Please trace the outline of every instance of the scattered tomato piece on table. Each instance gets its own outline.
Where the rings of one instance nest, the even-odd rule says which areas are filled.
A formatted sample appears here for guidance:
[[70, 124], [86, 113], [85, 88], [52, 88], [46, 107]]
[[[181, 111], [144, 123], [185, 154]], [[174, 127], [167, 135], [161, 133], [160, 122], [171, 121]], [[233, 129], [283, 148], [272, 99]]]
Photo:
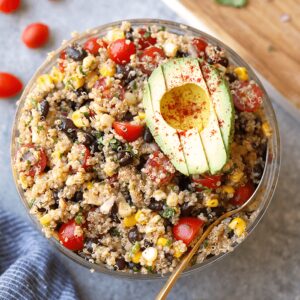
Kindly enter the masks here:
[[0, 98], [7, 98], [15, 96], [22, 90], [23, 86], [22, 82], [15, 76], [13, 74], [2, 72], [0, 72]]
[[38, 48], [44, 46], [47, 42], [49, 38], [49, 32], [50, 34], [49, 28], [46, 24], [40, 23], [32, 23], [25, 28], [22, 34], [22, 40], [25, 45], [29, 48]]

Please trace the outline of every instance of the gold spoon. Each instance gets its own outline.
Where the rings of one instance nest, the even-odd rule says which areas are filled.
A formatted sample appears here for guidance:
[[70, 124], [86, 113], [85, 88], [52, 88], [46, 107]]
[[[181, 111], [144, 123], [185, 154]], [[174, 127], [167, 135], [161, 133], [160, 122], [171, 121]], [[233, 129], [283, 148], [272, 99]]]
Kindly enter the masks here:
[[257, 197], [255, 197], [257, 190], [258, 192], [259, 187], [257, 187], [256, 191], [243, 205], [233, 210], [227, 212], [221, 216], [217, 219], [211, 224], [209, 226], [201, 236], [190, 251], [185, 255], [176, 268], [172, 273], [168, 279], [163, 287], [157, 295], [155, 299], [158, 300], [162, 300], [166, 299], [169, 293], [175, 284], [178, 278], [187, 266], [192, 258], [196, 253], [201, 245], [211, 232], [213, 228], [221, 223], [221, 221], [231, 216], [240, 212], [247, 206]]

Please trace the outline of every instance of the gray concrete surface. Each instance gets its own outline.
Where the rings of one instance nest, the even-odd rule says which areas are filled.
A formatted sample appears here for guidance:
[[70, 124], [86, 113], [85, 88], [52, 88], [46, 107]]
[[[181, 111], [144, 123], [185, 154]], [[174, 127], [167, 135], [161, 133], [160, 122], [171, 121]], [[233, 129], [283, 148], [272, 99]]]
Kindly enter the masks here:
[[[299, 182], [300, 168], [300, 123], [293, 119], [275, 104], [281, 131], [282, 141], [282, 167], [280, 179], [276, 193], [269, 209], [263, 220], [252, 235], [236, 252], [200, 273], [184, 278], [178, 283], [171, 294], [170, 299], [199, 299], [204, 300], [215, 299], [300, 299], [300, 236], [299, 232], [300, 214], [300, 186]], [[155, 17], [181, 21], [178, 17], [159, 1], [140, 0], [111, 0], [107, 1], [99, 0], [56, 0], [51, 1], [23, 0], [23, 7], [19, 12], [13, 15], [0, 15], [0, 71], [8, 71], [20, 76], [24, 83], [28, 81], [36, 68], [43, 60], [46, 53], [59, 45], [62, 39], [68, 38], [71, 31], [82, 31], [87, 28], [115, 20], [127, 18], [141, 17]], [[95, 299], [110, 300], [121, 299], [127, 300], [140, 299], [152, 299], [161, 286], [160, 282], [129, 281], [117, 279], [100, 274], [93, 273], [58, 254], [58, 258], [66, 265], [71, 275], [75, 278], [82, 299], [90, 300]], [[15, 107], [15, 99], [0, 101], [0, 206], [7, 210], [15, 212], [21, 218], [26, 218], [26, 213], [18, 198], [12, 179], [9, 153], [10, 133]], [[20, 42], [20, 35], [23, 27], [27, 24], [36, 21], [43, 21], [50, 25], [52, 32], [52, 38], [47, 47], [41, 50], [29, 50]]]

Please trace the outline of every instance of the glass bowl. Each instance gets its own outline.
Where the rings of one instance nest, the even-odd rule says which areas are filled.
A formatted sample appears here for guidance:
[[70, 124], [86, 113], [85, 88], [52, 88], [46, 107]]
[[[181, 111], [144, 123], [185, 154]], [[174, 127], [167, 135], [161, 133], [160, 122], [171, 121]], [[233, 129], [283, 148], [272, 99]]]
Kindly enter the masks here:
[[[169, 21], [153, 19], [135, 19], [133, 20], [125, 20], [130, 22], [133, 27], [140, 26], [150, 26], [154, 25], [163, 26], [169, 31], [181, 35], [189, 35], [202, 37], [213, 45], [218, 45], [226, 50], [230, 61], [235, 65], [244, 66], [249, 70], [250, 78], [254, 79], [262, 88], [265, 94], [264, 107], [266, 117], [273, 131], [273, 133], [269, 141], [265, 168], [264, 173], [256, 192], [256, 196], [259, 201], [259, 205], [256, 212], [257, 216], [247, 229], [248, 235], [252, 232], [263, 216], [272, 198], [278, 180], [280, 164], [280, 143], [279, 132], [276, 117], [271, 102], [260, 81], [247, 63], [231, 49], [220, 41], [209, 35], [192, 27]], [[24, 90], [19, 102], [15, 117], [12, 134], [11, 145], [11, 164], [15, 183], [20, 197], [29, 214], [29, 206], [25, 199], [23, 190], [17, 181], [17, 175], [13, 165], [13, 159], [18, 148], [16, 138], [18, 134], [17, 124], [26, 96], [34, 85], [37, 77], [49, 71], [55, 63], [61, 51], [70, 43], [76, 42], [82, 43], [89, 38], [95, 36], [103, 36], [112, 28], [121, 24], [124, 20], [103, 25], [80, 34], [66, 42], [58, 49], [50, 54], [45, 61], [36, 72]], [[55, 238], [49, 238], [61, 252], [76, 262], [86, 267], [102, 273], [118, 277], [130, 279], [146, 279], [146, 280], [163, 278], [157, 274], [138, 274], [121, 272], [108, 269], [103, 265], [94, 264], [89, 262], [61, 245]], [[184, 271], [183, 275], [199, 271], [221, 259], [231, 252], [227, 252], [204, 260], [202, 263], [195, 264]], [[41, 225], [34, 216], [30, 214], [31, 219], [41, 231]], [[235, 250], [239, 244], [234, 246]]]

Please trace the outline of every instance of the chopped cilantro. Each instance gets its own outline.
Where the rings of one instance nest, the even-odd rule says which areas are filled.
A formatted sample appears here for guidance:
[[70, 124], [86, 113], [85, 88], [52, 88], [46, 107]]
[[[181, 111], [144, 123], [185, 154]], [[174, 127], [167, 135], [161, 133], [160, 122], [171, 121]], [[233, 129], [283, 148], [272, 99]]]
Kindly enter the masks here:
[[247, 5], [247, 0], [214, 0], [218, 3], [224, 5], [240, 8], [241, 7], [243, 7]]
[[149, 38], [151, 36], [151, 32], [148, 31], [144, 33], [143, 38]]
[[42, 126], [37, 126], [38, 133], [39, 132], [45, 129], [44, 128], [43, 126]]
[[160, 31], [165, 31], [166, 29], [166, 27], [165, 26], [161, 26], [159, 30], [158, 29], [158, 33]]
[[112, 235], [110, 236], [119, 237], [120, 235], [120, 233], [116, 227], [112, 227], [109, 231], [109, 233]]
[[33, 205], [36, 200], [37, 199], [31, 199], [28, 203], [29, 208], [32, 208]]
[[85, 117], [89, 117], [90, 116], [89, 112], [83, 112], [83, 113]]
[[152, 266], [148, 266], [145, 268], [149, 271], [147, 272], [154, 273], [154, 270]]
[[207, 248], [208, 244], [208, 240], [206, 239], [203, 243], [204, 248]]
[[83, 70], [82, 66], [79, 66], [79, 70], [82, 75], [86, 76], [86, 74]]
[[77, 225], [81, 225], [83, 220], [83, 217], [81, 213], [79, 213], [75, 218], [75, 222]]
[[137, 253], [140, 249], [141, 248], [140, 243], [136, 242], [135, 243], [132, 247], [131, 252], [133, 255]]
[[109, 142], [109, 146], [110, 146], [112, 150], [117, 151], [120, 146], [121, 146], [121, 142], [118, 140], [114, 138], [112, 138]]
[[162, 217], [167, 219], [172, 218], [175, 214], [175, 210], [172, 208], [168, 207], [166, 208], [165, 208], [162, 214]]

